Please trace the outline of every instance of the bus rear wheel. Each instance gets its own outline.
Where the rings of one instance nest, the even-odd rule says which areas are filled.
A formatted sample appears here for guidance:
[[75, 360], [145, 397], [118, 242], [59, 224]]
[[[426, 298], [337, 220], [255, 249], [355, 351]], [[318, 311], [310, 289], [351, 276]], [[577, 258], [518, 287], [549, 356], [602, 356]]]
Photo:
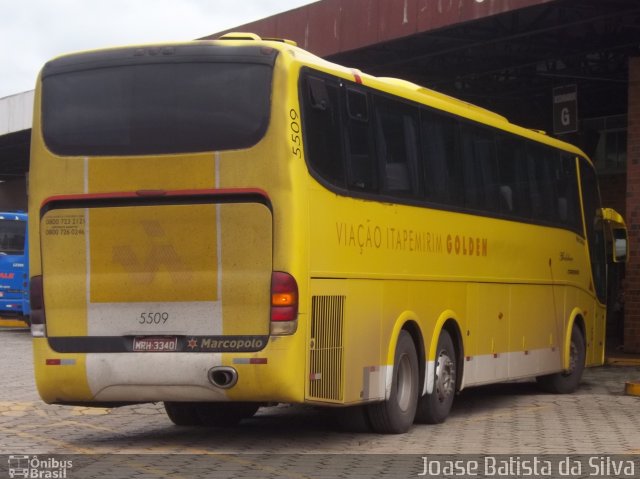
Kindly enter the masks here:
[[444, 422], [451, 409], [456, 390], [457, 366], [455, 349], [450, 334], [443, 329], [438, 340], [436, 355], [434, 377], [434, 382], [432, 392], [427, 394], [419, 399], [416, 416], [416, 421], [422, 423], [431, 424], [435, 424]]
[[197, 403], [181, 402], [165, 402], [164, 405], [166, 413], [170, 420], [177, 426], [196, 426], [200, 425], [200, 420], [196, 410]]
[[389, 434], [397, 434], [407, 432], [414, 422], [418, 398], [419, 370], [416, 349], [411, 336], [407, 331], [401, 330], [395, 352], [391, 392], [388, 400], [367, 406], [367, 410], [371, 426], [375, 432]]
[[584, 337], [579, 327], [574, 325], [572, 329], [570, 348], [570, 360], [569, 369], [563, 372], [537, 377], [536, 379], [539, 386], [544, 391], [556, 394], [566, 394], [574, 392], [579, 386], [585, 365], [586, 349]]

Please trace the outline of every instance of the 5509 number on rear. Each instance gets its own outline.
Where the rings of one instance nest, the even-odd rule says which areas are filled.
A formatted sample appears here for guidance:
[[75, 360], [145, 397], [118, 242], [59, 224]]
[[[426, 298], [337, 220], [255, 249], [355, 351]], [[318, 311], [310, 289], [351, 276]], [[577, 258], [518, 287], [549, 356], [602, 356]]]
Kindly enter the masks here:
[[138, 319], [138, 324], [145, 324], [150, 325], [155, 324], [157, 325], [162, 324], [166, 324], [169, 318], [169, 312], [142, 312]]

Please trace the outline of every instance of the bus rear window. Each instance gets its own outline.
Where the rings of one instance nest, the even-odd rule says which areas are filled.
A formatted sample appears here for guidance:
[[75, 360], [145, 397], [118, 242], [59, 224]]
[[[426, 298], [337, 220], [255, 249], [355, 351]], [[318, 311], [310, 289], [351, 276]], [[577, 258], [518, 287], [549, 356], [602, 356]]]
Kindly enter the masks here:
[[130, 49], [105, 59], [101, 57], [87, 59], [82, 55], [55, 60], [43, 70], [42, 124], [45, 143], [55, 154], [63, 155], [137, 155], [198, 152], [247, 148], [257, 143], [266, 132], [269, 120], [272, 72], [276, 53], [255, 51], [233, 55], [226, 54], [224, 47], [200, 47], [195, 53], [191, 47], [186, 54], [180, 52], [160, 58], [136, 57], [136, 51]]

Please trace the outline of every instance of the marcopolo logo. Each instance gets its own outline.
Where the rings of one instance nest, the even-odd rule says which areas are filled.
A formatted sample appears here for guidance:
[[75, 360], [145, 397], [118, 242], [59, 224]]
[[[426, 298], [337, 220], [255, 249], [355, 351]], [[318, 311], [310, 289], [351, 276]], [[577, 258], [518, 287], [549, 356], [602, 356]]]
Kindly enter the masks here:
[[18, 455], [10, 455], [8, 459], [8, 472], [10, 478], [53, 479], [65, 479], [69, 477], [68, 472], [73, 466], [73, 461], [69, 460], [62, 460], [50, 457], [46, 458], [39, 458], [38, 456]]
[[186, 340], [185, 345], [185, 350], [191, 352], [253, 352], [262, 350], [266, 344], [269, 337], [261, 336], [200, 336], [198, 337], [191, 337]]

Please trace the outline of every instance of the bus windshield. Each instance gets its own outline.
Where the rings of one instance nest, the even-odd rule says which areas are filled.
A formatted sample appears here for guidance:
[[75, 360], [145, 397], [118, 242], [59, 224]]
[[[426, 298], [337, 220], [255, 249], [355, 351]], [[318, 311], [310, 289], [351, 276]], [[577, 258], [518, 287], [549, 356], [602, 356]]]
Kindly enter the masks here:
[[21, 221], [0, 219], [0, 255], [23, 255], [25, 246], [26, 221]]
[[271, 80], [276, 54], [270, 49], [242, 48], [225, 49], [211, 45], [191, 45], [152, 49], [125, 49], [113, 51], [106, 55], [86, 54], [78, 56], [71, 62], [66, 58], [50, 61], [43, 70], [43, 130], [45, 141], [53, 152], [63, 155], [137, 155], [183, 153], [247, 148], [258, 142], [266, 130], [269, 118]]

